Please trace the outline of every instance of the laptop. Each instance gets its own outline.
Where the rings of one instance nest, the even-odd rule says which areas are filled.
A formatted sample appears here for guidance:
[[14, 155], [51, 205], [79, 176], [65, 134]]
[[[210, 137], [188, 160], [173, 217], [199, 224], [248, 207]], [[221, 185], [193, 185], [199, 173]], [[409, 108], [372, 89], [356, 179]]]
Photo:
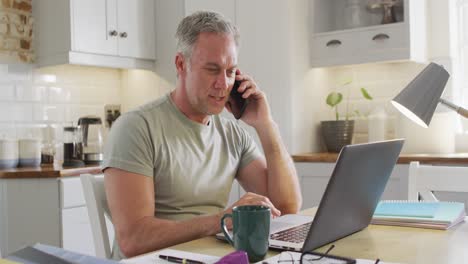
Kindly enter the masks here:
[[[269, 246], [276, 249], [298, 251], [310, 251], [364, 229], [369, 225], [376, 207], [379, 201], [398, 158], [404, 142], [403, 139], [391, 140], [361, 144], [349, 145], [343, 147], [339, 155], [334, 169], [316, 213], [314, 217], [295, 214], [286, 215], [276, 218], [271, 221]], [[223, 233], [219, 233], [215, 236], [220, 239], [224, 239]]]

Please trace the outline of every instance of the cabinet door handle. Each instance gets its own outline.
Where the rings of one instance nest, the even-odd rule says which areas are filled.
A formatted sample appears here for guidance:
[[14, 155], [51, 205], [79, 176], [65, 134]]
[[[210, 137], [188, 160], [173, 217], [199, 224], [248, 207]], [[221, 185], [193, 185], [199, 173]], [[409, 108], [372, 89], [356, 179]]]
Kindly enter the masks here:
[[331, 40], [326, 43], [326, 46], [329, 47], [336, 47], [341, 45], [343, 43], [339, 40], [338, 40], [334, 39], [336, 40]]
[[120, 32], [120, 37], [123, 38], [127, 38], [127, 36], [128, 36], [126, 32], [122, 32], [121, 34]]
[[375, 41], [381, 40], [385, 40], [390, 38], [390, 36], [384, 33], [380, 33], [376, 35], [371, 39]]
[[118, 34], [119, 33], [115, 30], [111, 30], [110, 32], [109, 30], [109, 35], [112, 36], [117, 36]]

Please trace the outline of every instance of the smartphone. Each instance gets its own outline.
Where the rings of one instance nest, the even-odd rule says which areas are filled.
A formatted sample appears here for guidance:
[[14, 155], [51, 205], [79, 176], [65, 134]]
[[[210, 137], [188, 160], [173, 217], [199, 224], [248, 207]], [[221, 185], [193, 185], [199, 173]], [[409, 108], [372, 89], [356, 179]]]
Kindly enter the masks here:
[[230, 93], [229, 100], [228, 98], [228, 103], [230, 103], [232, 113], [236, 119], [240, 119], [248, 103], [246, 99], [242, 98], [242, 94], [237, 91], [240, 85], [241, 81], [236, 80]]

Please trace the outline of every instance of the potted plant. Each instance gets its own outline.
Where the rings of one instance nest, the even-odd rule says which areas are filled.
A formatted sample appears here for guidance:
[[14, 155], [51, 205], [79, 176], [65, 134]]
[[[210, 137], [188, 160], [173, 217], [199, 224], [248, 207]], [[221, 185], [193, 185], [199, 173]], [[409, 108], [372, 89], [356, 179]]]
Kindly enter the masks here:
[[[349, 91], [346, 98], [346, 108], [344, 117], [340, 117], [340, 114], [338, 110], [338, 106], [343, 100], [343, 94], [339, 92], [330, 92], [326, 98], [326, 102], [335, 112], [335, 120], [321, 121], [321, 128], [324, 141], [326, 147], [328, 152], [339, 152], [343, 146], [350, 144], [352, 140], [354, 131], [354, 121], [350, 118], [355, 115], [359, 116], [360, 114], [358, 110], [354, 110], [350, 115], [349, 96]], [[360, 90], [361, 94], [364, 98], [368, 100], [372, 100], [372, 98], [368, 92], [365, 88], [361, 87]], [[349, 85], [352, 81], [347, 81], [342, 85]]]

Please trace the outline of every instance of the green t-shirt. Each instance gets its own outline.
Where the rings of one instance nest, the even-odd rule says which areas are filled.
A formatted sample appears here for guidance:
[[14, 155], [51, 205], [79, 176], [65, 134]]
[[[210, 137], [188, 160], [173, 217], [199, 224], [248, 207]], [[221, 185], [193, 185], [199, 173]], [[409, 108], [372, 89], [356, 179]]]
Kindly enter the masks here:
[[198, 215], [217, 213], [226, 207], [233, 181], [239, 168], [242, 168], [261, 155], [254, 141], [245, 129], [238, 125], [236, 121], [223, 118], [217, 115], [211, 116], [209, 124], [205, 125], [189, 120], [175, 105], [168, 94], [161, 98], [145, 105], [135, 110], [124, 114], [114, 123], [106, 143], [103, 168], [113, 167], [154, 178], [155, 198], [155, 216], [162, 219], [181, 220], [188, 219]]

